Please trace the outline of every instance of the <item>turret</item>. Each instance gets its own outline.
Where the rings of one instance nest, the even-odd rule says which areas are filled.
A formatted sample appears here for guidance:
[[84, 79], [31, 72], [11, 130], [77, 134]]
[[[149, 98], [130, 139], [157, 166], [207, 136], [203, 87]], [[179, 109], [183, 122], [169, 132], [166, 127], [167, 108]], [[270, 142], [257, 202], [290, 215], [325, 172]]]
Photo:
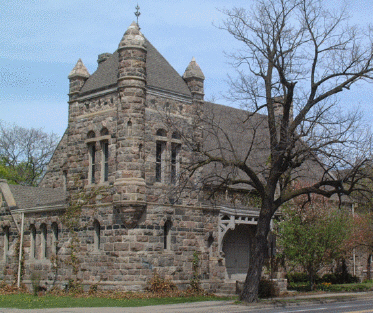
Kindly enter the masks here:
[[87, 69], [83, 63], [81, 59], [79, 59], [74, 67], [68, 76], [69, 82], [70, 80], [69, 89], [69, 100], [71, 101], [75, 99], [85, 82], [89, 77], [90, 75]]
[[183, 78], [187, 84], [192, 94], [194, 99], [197, 100], [203, 101], [204, 99], [204, 83], [205, 77], [202, 71], [196, 61], [194, 56], [185, 71], [182, 77], [184, 77]]
[[[124, 121], [118, 125], [117, 158], [118, 168], [116, 174], [115, 182], [117, 193], [114, 197], [115, 205], [120, 212], [132, 212], [138, 214], [144, 209], [146, 198], [145, 192], [144, 167], [144, 163], [142, 150], [144, 147], [145, 125], [146, 75], [146, 60], [147, 52], [145, 38], [141, 33], [137, 24], [134, 21], [128, 28], [119, 44], [118, 51], [119, 56], [118, 75], [118, 88], [120, 100], [120, 115], [119, 120]], [[134, 217], [125, 216], [123, 220], [132, 220]]]
[[125, 88], [136, 88], [142, 90], [143, 94], [136, 95], [145, 99], [146, 71], [146, 59], [147, 51], [144, 37], [141, 33], [137, 24], [134, 21], [127, 30], [119, 44], [118, 49], [119, 57], [118, 80], [118, 86]]

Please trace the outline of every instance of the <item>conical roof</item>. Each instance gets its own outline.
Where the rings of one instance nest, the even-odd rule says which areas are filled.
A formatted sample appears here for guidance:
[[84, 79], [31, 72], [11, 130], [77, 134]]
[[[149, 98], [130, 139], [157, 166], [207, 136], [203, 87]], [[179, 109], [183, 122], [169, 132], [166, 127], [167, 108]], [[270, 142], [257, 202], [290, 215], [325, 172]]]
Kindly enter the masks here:
[[69, 79], [76, 77], [79, 77], [88, 78], [90, 75], [87, 69], [83, 63], [81, 59], [79, 59], [76, 64], [75, 66], [72, 70], [68, 76]]
[[194, 57], [193, 57], [191, 61], [185, 71], [183, 75], [184, 80], [185, 79], [192, 78], [198, 78], [204, 80], [205, 78], [205, 77], [202, 71], [196, 61]]

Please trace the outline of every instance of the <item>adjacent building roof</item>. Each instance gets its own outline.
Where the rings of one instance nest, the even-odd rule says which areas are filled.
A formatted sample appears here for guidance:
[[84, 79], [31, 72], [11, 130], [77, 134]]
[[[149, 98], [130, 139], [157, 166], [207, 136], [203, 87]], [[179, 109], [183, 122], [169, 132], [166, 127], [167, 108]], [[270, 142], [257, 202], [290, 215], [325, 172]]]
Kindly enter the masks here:
[[[9, 206], [13, 209], [27, 209], [47, 207], [54, 207], [60, 205], [66, 204], [66, 196], [65, 191], [61, 188], [46, 188], [36, 187], [17, 185], [7, 185], [9, 189], [1, 183], [0, 190], [4, 196], [5, 200]], [[13, 200], [15, 201], [8, 201]]]
[[[146, 40], [147, 52], [146, 68], [147, 74], [147, 86], [166, 91], [191, 97], [190, 91], [182, 77], [176, 71], [148, 40]], [[97, 69], [86, 81], [81, 90], [81, 95], [96, 91], [102, 90], [113, 87], [117, 84], [118, 76], [118, 51], [116, 51], [104, 61], [100, 62]]]

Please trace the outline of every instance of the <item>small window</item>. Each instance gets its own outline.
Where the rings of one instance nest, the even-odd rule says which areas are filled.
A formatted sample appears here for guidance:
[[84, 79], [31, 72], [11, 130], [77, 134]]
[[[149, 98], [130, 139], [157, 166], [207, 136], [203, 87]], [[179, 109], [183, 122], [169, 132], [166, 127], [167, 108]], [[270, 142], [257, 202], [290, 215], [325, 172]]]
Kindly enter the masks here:
[[127, 123], [127, 136], [131, 137], [132, 135], [132, 123], [130, 119]]
[[36, 255], [36, 229], [34, 225], [31, 225], [30, 228], [30, 257], [31, 259], [35, 259]]
[[101, 142], [102, 156], [102, 170], [101, 168], [102, 174], [102, 181], [106, 182], [107, 180], [108, 182], [109, 164], [109, 146], [108, 141], [103, 141]]
[[41, 227], [41, 259], [45, 259], [47, 256], [47, 228], [45, 224], [42, 224]]
[[4, 260], [8, 259], [7, 258], [7, 254], [9, 250], [10, 235], [9, 228], [8, 226], [3, 229], [4, 233]]
[[58, 235], [58, 226], [56, 222], [52, 223], [52, 254], [55, 255], [57, 254]]
[[170, 220], [167, 220], [164, 225], [164, 233], [163, 231], [164, 239], [164, 250], [170, 250], [171, 244], [171, 227], [172, 225]]
[[95, 251], [99, 251], [100, 249], [100, 224], [96, 219], [93, 224], [94, 228], [94, 249]]
[[88, 173], [90, 183], [93, 184], [95, 183], [95, 174], [96, 156], [96, 150], [95, 143], [93, 143], [88, 145], [89, 155], [89, 175]]

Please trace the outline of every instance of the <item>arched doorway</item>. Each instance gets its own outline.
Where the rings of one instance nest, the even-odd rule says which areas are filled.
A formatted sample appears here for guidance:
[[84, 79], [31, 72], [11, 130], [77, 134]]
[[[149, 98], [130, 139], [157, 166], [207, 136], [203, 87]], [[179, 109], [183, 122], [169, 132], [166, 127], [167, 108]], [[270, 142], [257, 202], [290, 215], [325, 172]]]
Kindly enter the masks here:
[[229, 229], [226, 233], [223, 239], [223, 244], [222, 249], [225, 255], [225, 261], [227, 277], [229, 279], [240, 280], [244, 280], [246, 276], [249, 264], [250, 255], [250, 251], [252, 247], [253, 238], [255, 233], [255, 225], [240, 224], [242, 225], [236, 225], [234, 229]]

